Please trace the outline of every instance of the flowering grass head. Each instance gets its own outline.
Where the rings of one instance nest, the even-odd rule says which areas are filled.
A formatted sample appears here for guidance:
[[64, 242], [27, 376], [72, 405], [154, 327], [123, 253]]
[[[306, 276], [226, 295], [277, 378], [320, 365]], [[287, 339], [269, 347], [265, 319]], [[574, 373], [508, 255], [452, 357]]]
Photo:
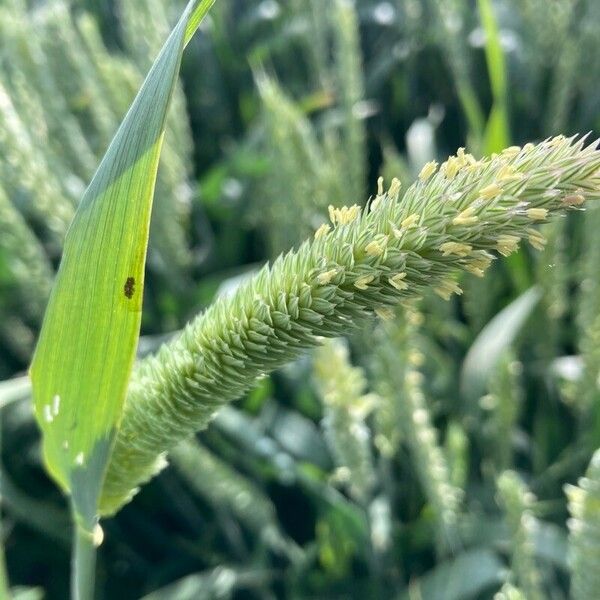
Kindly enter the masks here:
[[136, 366], [130, 385], [122, 422], [103, 491], [102, 513], [113, 513], [136, 492], [137, 486], [155, 474], [165, 464], [164, 455], [180, 440], [205, 426], [221, 405], [241, 396], [258, 378], [294, 359], [308, 348], [318, 345], [323, 337], [341, 336], [374, 314], [386, 318], [400, 301], [432, 291], [447, 299], [462, 292], [455, 277], [460, 269], [482, 277], [496, 256], [508, 256], [526, 242], [538, 250], [544, 246], [544, 237], [534, 226], [600, 195], [600, 153], [594, 145], [585, 146], [584, 139], [559, 137], [513, 149], [479, 160], [461, 150], [438, 168], [433, 162], [400, 200], [396, 182], [388, 192], [381, 192], [362, 212], [358, 207], [330, 209], [332, 227], [320, 228], [314, 238], [265, 267], [229, 297], [217, 300], [208, 310], [189, 324], [178, 338]]

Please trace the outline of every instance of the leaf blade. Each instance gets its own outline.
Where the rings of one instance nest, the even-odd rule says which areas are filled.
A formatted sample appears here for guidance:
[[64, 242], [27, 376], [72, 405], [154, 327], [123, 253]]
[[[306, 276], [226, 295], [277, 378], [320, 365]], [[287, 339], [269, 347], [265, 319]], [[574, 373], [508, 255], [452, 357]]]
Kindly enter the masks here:
[[166, 42], [117, 132], [87, 190], [66, 236], [63, 256], [30, 370], [36, 418], [43, 432], [43, 455], [48, 470], [62, 488], [72, 494], [75, 511], [88, 526], [93, 523], [104, 473], [121, 413], [140, 329], [145, 261], [153, 196], [168, 107], [178, 75], [183, 48], [215, 0], [192, 0]]

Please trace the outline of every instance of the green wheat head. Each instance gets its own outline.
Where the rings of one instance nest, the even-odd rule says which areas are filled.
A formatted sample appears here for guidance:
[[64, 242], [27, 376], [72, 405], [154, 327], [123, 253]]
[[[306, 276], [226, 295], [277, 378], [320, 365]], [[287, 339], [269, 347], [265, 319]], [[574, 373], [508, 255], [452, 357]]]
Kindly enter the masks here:
[[278, 259], [240, 287], [233, 296], [220, 299], [187, 326], [178, 338], [135, 367], [103, 493], [102, 512], [110, 515], [134, 494], [138, 485], [152, 477], [165, 463], [164, 456], [179, 440], [206, 426], [220, 406], [241, 396], [260, 377], [299, 356], [305, 349], [318, 345], [323, 337], [338, 337], [375, 314], [390, 318], [397, 303], [433, 290], [444, 298], [461, 292], [454, 275], [460, 269], [482, 277], [497, 253], [508, 256], [524, 241], [539, 249], [544, 247], [545, 239], [533, 226], [600, 195], [600, 152], [580, 139], [559, 137], [538, 144], [512, 148], [481, 161], [461, 151], [438, 168], [432, 163], [425, 166], [418, 180], [398, 202], [399, 183], [394, 182], [387, 193], [382, 188], [364, 212], [357, 206], [329, 210], [333, 226], [323, 225], [311, 240]]
[[427, 500], [433, 511], [437, 524], [437, 544], [441, 553], [454, 546], [457, 540], [457, 527], [463, 491], [452, 483], [447, 459], [439, 442], [438, 432], [433, 423], [424, 389], [424, 376], [419, 368], [425, 361], [424, 355], [417, 349], [416, 336], [419, 327], [423, 322], [423, 315], [412, 306], [404, 306], [404, 314], [382, 326], [378, 332], [374, 360], [379, 366], [378, 381], [383, 384], [379, 389], [382, 403], [386, 402], [395, 405], [396, 425], [408, 447], [412, 461]]
[[365, 421], [376, 401], [373, 394], [365, 394], [366, 378], [362, 369], [351, 366], [347, 346], [340, 340], [333, 340], [323, 345], [315, 354], [314, 369], [317, 386], [324, 404], [324, 417], [322, 423], [326, 440], [331, 451], [337, 468], [335, 476], [342, 482], [347, 482], [351, 495], [359, 501], [364, 502], [368, 499], [376, 480], [371, 453], [370, 431]]
[[535, 496], [530, 492], [515, 472], [511, 471], [504, 471], [497, 480], [498, 495], [505, 512], [505, 517], [511, 537], [511, 550], [512, 556], [511, 565], [513, 573], [526, 598], [533, 600], [541, 600], [545, 597], [542, 586], [540, 573], [535, 560], [535, 552], [533, 536], [538, 525], [537, 520], [533, 514], [532, 507], [536, 500]]
[[510, 350], [502, 358], [498, 366], [492, 374], [489, 385], [489, 393], [481, 399], [481, 404], [488, 414], [483, 429], [486, 436], [487, 444], [491, 449], [490, 457], [484, 465], [489, 475], [495, 476], [509, 468], [512, 463], [514, 442], [513, 433], [517, 424], [521, 409], [523, 392], [521, 388], [520, 377], [522, 366], [515, 358]]
[[569, 502], [569, 509], [572, 518], [568, 522], [570, 531], [569, 544], [569, 557], [572, 577], [571, 582], [571, 597], [575, 600], [587, 600], [597, 596], [600, 583], [600, 577], [598, 573], [598, 566], [600, 559], [600, 451], [595, 452], [585, 476], [580, 479], [577, 486], [567, 485], [565, 489]]

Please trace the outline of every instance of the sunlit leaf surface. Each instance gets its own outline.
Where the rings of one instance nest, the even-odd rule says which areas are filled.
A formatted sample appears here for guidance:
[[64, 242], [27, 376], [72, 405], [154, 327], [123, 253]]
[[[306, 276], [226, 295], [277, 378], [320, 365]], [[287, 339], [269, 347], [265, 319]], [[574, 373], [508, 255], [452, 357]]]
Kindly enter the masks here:
[[140, 328], [145, 261], [153, 193], [168, 107], [177, 78], [183, 49], [215, 0], [192, 0], [160, 53], [85, 193], [66, 238], [63, 257], [47, 310], [31, 370], [36, 417], [43, 431], [43, 453], [48, 470], [64, 489], [71, 493], [76, 513], [86, 524], [93, 521], [104, 472], [121, 412]]

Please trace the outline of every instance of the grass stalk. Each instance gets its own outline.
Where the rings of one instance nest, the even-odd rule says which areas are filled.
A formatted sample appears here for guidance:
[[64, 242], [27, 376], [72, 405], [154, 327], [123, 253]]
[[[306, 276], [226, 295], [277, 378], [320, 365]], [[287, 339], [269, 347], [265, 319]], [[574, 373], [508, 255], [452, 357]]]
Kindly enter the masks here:
[[94, 534], [79, 524], [74, 527], [73, 549], [71, 571], [71, 592], [72, 600], [93, 600], [95, 583], [96, 547]]

